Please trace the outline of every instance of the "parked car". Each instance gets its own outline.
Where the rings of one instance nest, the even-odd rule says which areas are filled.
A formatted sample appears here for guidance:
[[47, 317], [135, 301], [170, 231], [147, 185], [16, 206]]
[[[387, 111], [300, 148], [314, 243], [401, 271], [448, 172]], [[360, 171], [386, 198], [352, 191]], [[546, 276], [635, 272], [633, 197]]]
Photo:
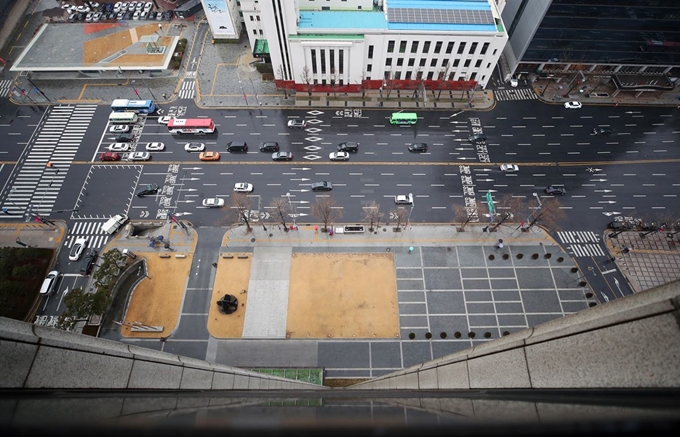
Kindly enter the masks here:
[[102, 17], [103, 14], [100, 12], [95, 12], [92, 18], [93, 23], [94, 22], [99, 22]]
[[143, 189], [139, 191], [136, 195], [137, 197], [141, 198], [148, 195], [152, 195], [157, 194], [159, 190], [159, 186], [156, 184], [146, 184]]
[[564, 107], [567, 109], [579, 109], [583, 106], [582, 105], [580, 102], [576, 101], [569, 101], [571, 102], [566, 102], [564, 103]]
[[90, 274], [93, 268], [95, 262], [98, 256], [98, 251], [95, 249], [90, 249], [85, 257], [82, 262], [80, 270], [80, 275], [86, 276]]
[[519, 168], [517, 165], [511, 164], [503, 164], [500, 166], [500, 170], [503, 172], [511, 173], [518, 172]]
[[237, 192], [244, 193], [249, 193], [253, 191], [253, 185], [249, 183], [235, 183], [233, 191]]
[[116, 136], [115, 140], [117, 141], [115, 142], [131, 142], [134, 140], [134, 136], [132, 134], [128, 133], [124, 133]]
[[311, 184], [311, 187], [312, 191], [331, 191], [332, 189], [332, 183], [328, 181], [321, 181], [319, 182], [315, 182]]
[[128, 8], [126, 9], [130, 12], [131, 12], [135, 11], [137, 4], [137, 2], [136, 1], [132, 1], [128, 3]]
[[396, 195], [394, 199], [395, 204], [398, 204], [409, 205], [413, 204], [413, 195], [409, 193], [409, 194]]
[[146, 151], [163, 151], [165, 148], [164, 143], [160, 142], [153, 142], [151, 143], [147, 143], [145, 147]]
[[563, 186], [549, 185], [551, 186], [546, 187], [545, 192], [546, 194], [551, 195], [559, 195], [561, 196], [566, 194], [566, 188]]
[[151, 157], [150, 153], [146, 152], [132, 152], [128, 154], [127, 153], [126, 160], [129, 161], [146, 161], [151, 159]]
[[78, 261], [82, 255], [87, 246], [88, 242], [88, 237], [78, 237], [75, 241], [69, 253], [69, 261]]
[[280, 151], [272, 154], [272, 160], [275, 161], [289, 161], [293, 159], [293, 155], [292, 152], [286, 152]]
[[130, 148], [130, 144], [126, 143], [114, 143], [108, 146], [108, 150], [112, 152], [127, 152]]
[[333, 152], [329, 154], [329, 159], [332, 161], [345, 161], [349, 160], [349, 152], [339, 151], [337, 152]]
[[119, 161], [121, 158], [119, 154], [115, 152], [109, 151], [108, 152], [102, 153], [99, 157], [100, 161]]
[[148, 11], [141, 11], [140, 14], [139, 19], [142, 20], [147, 20], [149, 13]]
[[68, 18], [69, 23], [70, 22], [73, 22], [77, 20], [78, 13], [71, 13]]
[[279, 150], [279, 147], [278, 142], [270, 141], [266, 142], [261, 142], [259, 145], [259, 150], [262, 152], [275, 152]]
[[204, 151], [205, 147], [205, 143], [186, 143], [184, 147], [185, 151], [190, 152], [200, 152]]
[[154, 11], [150, 11], [147, 17], [147, 20], [156, 20], [157, 16], [157, 12]]
[[306, 128], [307, 124], [305, 120], [303, 119], [290, 119], [287, 124], [288, 128]]
[[90, 12], [86, 14], [85, 21], [86, 22], [92, 22], [94, 15], [94, 14]]
[[112, 133], [126, 133], [130, 130], [130, 126], [126, 125], [114, 125], [109, 128], [109, 132]]
[[141, 13], [142, 12], [136, 11], [133, 14], [133, 15], [132, 19], [135, 20], [139, 20]]
[[428, 145], [425, 143], [412, 143], [408, 145], [408, 149], [410, 152], [417, 153], [423, 153], [428, 151]]
[[152, 9], [153, 5], [153, 3], [149, 1], [147, 2], [146, 2], [144, 6], [144, 10], [149, 11]]
[[209, 152], [204, 152], [200, 153], [199, 158], [202, 161], [218, 161], [220, 158], [220, 153], [216, 151], [207, 151]]
[[214, 198], [210, 198], [204, 199], [201, 204], [205, 207], [211, 208], [215, 208], [224, 206], [225, 201], [221, 198], [215, 197]]

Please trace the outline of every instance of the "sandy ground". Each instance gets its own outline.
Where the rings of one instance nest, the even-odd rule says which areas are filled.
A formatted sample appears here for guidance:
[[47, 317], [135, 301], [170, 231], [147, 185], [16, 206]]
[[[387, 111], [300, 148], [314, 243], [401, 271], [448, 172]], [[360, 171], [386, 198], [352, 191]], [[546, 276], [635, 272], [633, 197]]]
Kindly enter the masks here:
[[150, 326], [163, 326], [163, 332], [132, 332], [129, 327], [123, 325], [121, 332], [124, 337], [135, 338], [158, 338], [164, 336], [168, 336], [177, 324], [185, 290], [187, 278], [191, 269], [192, 255], [187, 253], [185, 258], [160, 258], [160, 253], [149, 253], [144, 255], [147, 265], [149, 278], [143, 279], [134, 290], [128, 306], [125, 321], [131, 323], [136, 321]]
[[376, 254], [294, 253], [291, 266], [287, 327], [287, 338], [399, 338], [399, 322], [394, 259], [392, 254]]
[[[207, 327], [210, 334], [217, 338], [241, 338], [247, 305], [247, 294], [241, 292], [248, 289], [252, 258], [252, 254], [241, 254], [248, 255], [248, 259], [238, 259], [238, 254], [234, 253], [232, 259], [219, 258], [209, 310], [208, 323]], [[220, 313], [216, 302], [226, 294], [234, 295], [239, 300], [239, 310], [229, 315]]]
[[[132, 28], [120, 27], [120, 32], [92, 39], [84, 42], [84, 57], [83, 62], [86, 64], [95, 64], [108, 57], [124, 49], [129, 49], [133, 44], [138, 43], [142, 36], [155, 34], [153, 33], [158, 30], [158, 24], [150, 24]], [[160, 64], [164, 58], [164, 55], [154, 54], [138, 54], [130, 53], [120, 57], [113, 61], [112, 65], [123, 65], [139, 63]], [[156, 45], [168, 47], [173, 37], [161, 37]]]

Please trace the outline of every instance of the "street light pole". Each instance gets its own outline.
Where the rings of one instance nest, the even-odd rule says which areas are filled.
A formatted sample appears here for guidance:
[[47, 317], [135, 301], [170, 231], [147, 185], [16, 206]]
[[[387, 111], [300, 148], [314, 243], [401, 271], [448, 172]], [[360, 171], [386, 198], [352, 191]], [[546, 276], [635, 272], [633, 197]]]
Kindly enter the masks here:
[[532, 194], [536, 199], [538, 203], [538, 207], [527, 217], [526, 223], [529, 223], [530, 225], [530, 222], [536, 212], [541, 210], [542, 204], [538, 195], [536, 192], [532, 193]]
[[297, 215], [295, 211], [295, 208], [291, 201], [289, 192], [287, 192], [286, 195], [288, 199], [290, 207], [293, 212], [293, 215], [292, 213], [294, 227], [296, 227], [296, 217]]

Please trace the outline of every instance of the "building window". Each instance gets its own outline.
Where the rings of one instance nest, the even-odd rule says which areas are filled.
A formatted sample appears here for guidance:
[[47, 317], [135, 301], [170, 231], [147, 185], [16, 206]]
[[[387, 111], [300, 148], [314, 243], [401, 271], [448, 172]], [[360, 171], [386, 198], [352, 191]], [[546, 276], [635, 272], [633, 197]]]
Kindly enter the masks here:
[[458, 48], [458, 54], [463, 54], [464, 52], [465, 47], [466, 43], [462, 41]]
[[257, 21], [261, 21], [260, 18], [259, 14], [257, 17], [256, 15], [256, 19]]
[[368, 50], [368, 59], [372, 59], [373, 57], [374, 46], [373, 45], [369, 45]]
[[470, 49], [469, 54], [474, 54], [477, 48], [478, 44], [479, 43], [476, 42], [472, 43]]
[[416, 78], [416, 80], [422, 80], [422, 78], [423, 72], [421, 71], [417, 71]]
[[452, 67], [454, 67], [455, 68], [459, 66], [459, 61], [460, 61], [459, 59], [455, 59], [452, 65]]
[[256, 35], [257, 35], [257, 29], [253, 29], [253, 34]]
[[471, 82], [472, 81], [476, 80], [476, 74], [478, 73], [472, 73], [470, 77]]
[[340, 74], [344, 74], [344, 50], [340, 50], [339, 53], [339, 70]]
[[312, 65], [312, 72], [313, 74], [317, 74], [317, 67], [316, 50], [311, 48], [310, 53]]
[[430, 45], [431, 44], [430, 41], [426, 41], [425, 43], [424, 41], [423, 52], [424, 53], [429, 53]]
[[321, 51], [320, 49], [320, 54], [321, 72], [322, 74], [326, 74], [326, 51], [322, 49]]
[[497, 52], [497, 49], [494, 49], [493, 54], [495, 56]]
[[387, 66], [391, 66], [392, 64], [392, 58], [386, 58], [386, 62], [385, 65]]
[[409, 71], [410, 72], [406, 72], [405, 78], [406, 80], [410, 80], [411, 78], [412, 73]]
[[420, 67], [424, 67], [426, 62], [426, 60], [427, 59], [424, 58], [420, 59], [419, 65]]
[[403, 58], [398, 58], [397, 61], [397, 66], [401, 66], [399, 67], [403, 66]]
[[395, 41], [389, 41], [388, 44], [387, 52], [389, 53], [393, 53], [394, 51]]
[[454, 42], [450, 42], [447, 44], [446, 53], [447, 54], [451, 54], [454, 46]]
[[484, 55], [487, 53], [488, 48], [490, 44], [487, 42], [488, 43], [484, 43], [481, 52], [481, 54]]
[[482, 60], [481, 62], [481, 60], [477, 60], [475, 64], [475, 68], [479, 68], [481, 65]]
[[470, 66], [471, 60], [469, 60], [469, 59], [465, 61], [464, 66], [465, 68], [466, 66], [466, 68]]
[[250, 15], [249, 17], [251, 22], [254, 21], [254, 16]]
[[442, 46], [442, 42], [440, 41], [438, 42], [436, 42], [435, 49], [434, 48], [434, 53], [439, 54], [441, 51]]
[[333, 49], [331, 49], [329, 50], [329, 54], [330, 70], [331, 74], [335, 74], [336, 73], [335, 62], [335, 54]]
[[488, 63], [486, 68], [488, 69], [491, 68], [491, 63]]
[[436, 67], [437, 63], [437, 58], [435, 58], [431, 60], [430, 67]]
[[401, 43], [400, 41], [400, 45], [399, 52], [401, 53], [405, 53], [406, 51], [407, 42], [406, 41], [402, 41]]
[[433, 78], [434, 72], [429, 72], [427, 75], [427, 80], [432, 80]]
[[411, 67], [413, 67], [415, 64], [415, 58], [410, 58], [408, 62], [408, 66]]
[[263, 36], [263, 31], [261, 28], [259, 31], [260, 36]]
[[371, 72], [372, 70], [372, 64], [367, 64], [367, 72]]
[[401, 72], [396, 72], [395, 75], [395, 80], [400, 80], [401, 78]]
[[417, 41], [413, 41], [411, 47], [411, 53], [417, 53], [418, 49], [419, 42]]

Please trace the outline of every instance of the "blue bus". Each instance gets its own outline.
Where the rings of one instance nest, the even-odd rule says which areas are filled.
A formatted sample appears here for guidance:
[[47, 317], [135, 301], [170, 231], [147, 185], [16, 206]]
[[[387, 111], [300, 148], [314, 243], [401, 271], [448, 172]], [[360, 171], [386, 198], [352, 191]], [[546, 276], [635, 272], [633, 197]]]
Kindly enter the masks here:
[[112, 102], [111, 107], [112, 111], [118, 112], [127, 111], [133, 111], [137, 113], [152, 113], [156, 111], [156, 107], [155, 103], [151, 100], [137, 100], [117, 99]]

